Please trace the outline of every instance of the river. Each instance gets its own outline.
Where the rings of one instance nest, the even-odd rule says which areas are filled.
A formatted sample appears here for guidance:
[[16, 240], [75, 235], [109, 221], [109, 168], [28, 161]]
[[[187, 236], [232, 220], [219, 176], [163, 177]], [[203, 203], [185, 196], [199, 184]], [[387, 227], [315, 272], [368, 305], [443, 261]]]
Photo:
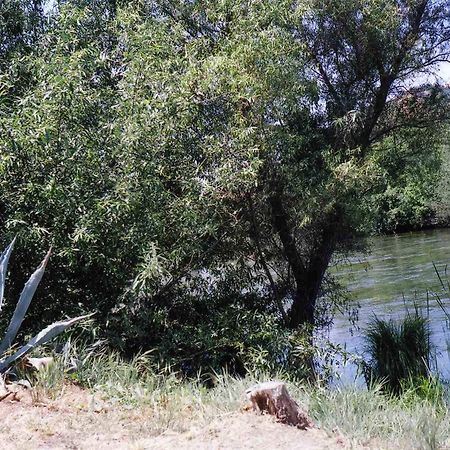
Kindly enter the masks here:
[[[432, 343], [435, 348], [437, 369], [441, 375], [448, 378], [450, 374], [450, 361], [448, 347], [450, 347], [450, 328], [447, 316], [435, 299], [435, 292], [441, 297], [450, 315], [450, 301], [448, 292], [444, 292], [434, 269], [433, 262], [443, 276], [445, 282], [450, 280], [450, 229], [440, 229], [373, 238], [369, 255], [357, 255], [351, 258], [348, 264], [340, 266], [337, 271], [337, 276], [348, 288], [353, 302], [359, 303], [359, 319], [356, 327], [352, 327], [348, 318], [341, 314], [337, 314], [330, 332], [330, 340], [345, 347], [347, 351], [362, 355], [364, 350], [364, 330], [374, 316], [385, 319], [397, 319], [405, 316], [407, 309], [414, 313], [414, 304], [420, 305], [424, 315], [429, 317], [432, 334]], [[356, 366], [348, 364], [341, 373], [341, 380], [344, 384], [356, 378]], [[449, 265], [447, 276], [445, 276], [447, 264]], [[427, 304], [427, 291], [429, 300]]]

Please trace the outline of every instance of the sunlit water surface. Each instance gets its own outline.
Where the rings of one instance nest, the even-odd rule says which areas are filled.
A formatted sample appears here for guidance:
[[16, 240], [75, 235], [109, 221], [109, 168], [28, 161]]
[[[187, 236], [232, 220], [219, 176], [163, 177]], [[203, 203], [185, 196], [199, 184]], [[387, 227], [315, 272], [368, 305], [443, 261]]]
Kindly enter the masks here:
[[[432, 343], [435, 348], [437, 369], [442, 376], [450, 379], [450, 361], [447, 346], [450, 341], [450, 329], [446, 314], [435, 299], [435, 294], [439, 295], [450, 315], [450, 300], [443, 290], [433, 264], [443, 276], [444, 284], [450, 279], [450, 267], [446, 278], [445, 274], [447, 264], [450, 266], [450, 229], [442, 229], [373, 238], [369, 255], [361, 255], [353, 257], [348, 264], [339, 267], [337, 271], [338, 278], [347, 285], [353, 302], [360, 304], [357, 327], [351, 326], [349, 319], [341, 313], [337, 315], [330, 333], [330, 340], [345, 347], [347, 351], [364, 355], [364, 343], [363, 334], [370, 320], [375, 316], [385, 319], [398, 319], [405, 316], [407, 310], [414, 313], [414, 305], [418, 305], [424, 315], [429, 317], [432, 334]], [[357, 375], [356, 366], [350, 364], [341, 372], [341, 383], [351, 382]]]

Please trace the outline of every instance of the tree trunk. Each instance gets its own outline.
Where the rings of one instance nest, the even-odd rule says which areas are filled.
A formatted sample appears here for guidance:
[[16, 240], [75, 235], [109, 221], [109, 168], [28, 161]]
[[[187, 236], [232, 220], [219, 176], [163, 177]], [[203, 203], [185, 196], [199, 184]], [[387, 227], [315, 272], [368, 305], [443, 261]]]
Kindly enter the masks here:
[[302, 286], [298, 286], [295, 293], [293, 300], [292, 306], [289, 312], [289, 324], [290, 328], [295, 329], [301, 325], [306, 324], [314, 325], [315, 320], [314, 319], [315, 306], [316, 302], [316, 297], [308, 292], [308, 289], [306, 289]]
[[296, 282], [296, 289], [291, 309], [289, 313], [289, 323], [291, 328], [296, 328], [300, 325], [307, 324], [314, 326], [315, 322], [315, 316], [316, 302], [319, 296], [324, 276], [329, 265], [334, 249], [334, 239], [327, 232], [323, 232], [321, 237], [322, 243], [314, 250], [315, 254], [311, 259], [305, 272], [296, 274], [295, 276]]
[[302, 257], [297, 248], [296, 243], [290, 228], [288, 213], [284, 207], [280, 192], [276, 192], [269, 200], [271, 208], [273, 226], [279, 237], [283, 247], [284, 254], [291, 268], [296, 286], [292, 306], [289, 312], [289, 324], [292, 329], [305, 324], [314, 326], [316, 303], [325, 273], [328, 267], [335, 248], [337, 230], [339, 227], [333, 214], [329, 214], [329, 217], [323, 218], [317, 225], [315, 244], [311, 246], [310, 254]]

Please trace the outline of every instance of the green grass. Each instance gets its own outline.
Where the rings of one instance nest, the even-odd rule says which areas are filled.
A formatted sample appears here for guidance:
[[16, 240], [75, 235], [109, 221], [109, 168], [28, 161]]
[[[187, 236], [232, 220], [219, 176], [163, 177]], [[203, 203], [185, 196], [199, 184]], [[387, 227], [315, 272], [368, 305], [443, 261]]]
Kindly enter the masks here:
[[[214, 387], [206, 388], [200, 377], [195, 380], [183, 380], [167, 368], [155, 368], [150, 354], [140, 355], [127, 362], [116, 353], [105, 351], [87, 356], [88, 352], [78, 349], [79, 366], [75, 372], [63, 374], [62, 364], [58, 362], [39, 374], [35, 381], [35, 387], [40, 393], [57, 397], [61, 387], [61, 372], [66, 380], [78, 383], [91, 391], [97, 398], [101, 398], [113, 407], [128, 409], [142, 408], [147, 418], [145, 431], [150, 436], [169, 431], [182, 432], [188, 430], [194, 425], [206, 425], [214, 419], [237, 413], [246, 402], [244, 393], [247, 388], [258, 382], [276, 378], [283, 379], [283, 375], [254, 377], [250, 375], [244, 379], [238, 379], [226, 374], [216, 374]], [[436, 449], [450, 445], [450, 415], [445, 398], [445, 390], [437, 380], [431, 381], [427, 378], [421, 381], [413, 380], [405, 381], [401, 395], [388, 395], [381, 384], [375, 384], [369, 389], [354, 387], [343, 389], [321, 387], [287, 380], [288, 388], [292, 395], [308, 412], [318, 425], [331, 435], [338, 431], [344, 436], [351, 449], [362, 445], [368, 448]]]
[[408, 398], [387, 396], [383, 392], [381, 385], [377, 385], [368, 390], [359, 389], [354, 387], [342, 390], [314, 390], [309, 396], [308, 408], [310, 413], [325, 430], [337, 429], [350, 440], [353, 445], [364, 445], [370, 448], [432, 449], [438, 449], [449, 443], [450, 430], [449, 421], [450, 416], [447, 408], [443, 409], [433, 402], [416, 397], [412, 400], [408, 393]]

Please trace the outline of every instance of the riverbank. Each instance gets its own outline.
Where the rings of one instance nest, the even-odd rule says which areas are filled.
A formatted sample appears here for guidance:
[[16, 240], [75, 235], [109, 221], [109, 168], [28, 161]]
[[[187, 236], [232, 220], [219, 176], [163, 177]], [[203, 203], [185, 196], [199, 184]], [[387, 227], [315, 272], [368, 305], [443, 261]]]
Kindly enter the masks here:
[[78, 369], [67, 375], [59, 361], [30, 377], [33, 386], [29, 389], [22, 388], [14, 398], [8, 398], [0, 402], [0, 413], [3, 418], [0, 436], [4, 448], [17, 449], [56, 449], [75, 448], [142, 449], [151, 448], [218, 449], [279, 448], [286, 449], [355, 448], [378, 449], [429, 449], [444, 448], [450, 446], [450, 414], [444, 400], [420, 395], [412, 388], [398, 398], [384, 395], [379, 385], [370, 389], [351, 387], [344, 389], [332, 389], [285, 379], [290, 393], [315, 422], [314, 430], [303, 431], [273, 422], [272, 418], [256, 416], [249, 406], [245, 397], [245, 390], [259, 381], [267, 380], [269, 376], [254, 374], [240, 380], [228, 375], [214, 376], [214, 387], [208, 389], [198, 381], [181, 381], [174, 373], [158, 374], [149, 371], [146, 356], [125, 362], [115, 355], [104, 354], [100, 356], [93, 356]]
[[[22, 402], [0, 404], [0, 413], [3, 418], [0, 434], [3, 449], [8, 450], [64, 449], [129, 450], [156, 449], [254, 449], [271, 450], [275, 448], [294, 450], [331, 450], [343, 448], [337, 437], [329, 437], [324, 431], [317, 429], [302, 431], [295, 428], [276, 423], [271, 417], [258, 415], [245, 411], [223, 414], [219, 413], [207, 423], [193, 418], [185, 422], [183, 429], [175, 431], [169, 426], [163, 431], [155, 433], [151, 431], [151, 422], [155, 419], [151, 408], [129, 408], [104, 406], [103, 410], [94, 411], [90, 408], [86, 393], [78, 391], [75, 397], [66, 395], [45, 405], [22, 404]], [[86, 399], [85, 403], [75, 402], [76, 397]]]
[[415, 225], [407, 224], [409, 225], [400, 225], [394, 229], [385, 230], [377, 236], [386, 236], [417, 232], [424, 231], [437, 230], [446, 229], [450, 228], [450, 216], [446, 215], [441, 217], [434, 217], [428, 221], [421, 224]]

